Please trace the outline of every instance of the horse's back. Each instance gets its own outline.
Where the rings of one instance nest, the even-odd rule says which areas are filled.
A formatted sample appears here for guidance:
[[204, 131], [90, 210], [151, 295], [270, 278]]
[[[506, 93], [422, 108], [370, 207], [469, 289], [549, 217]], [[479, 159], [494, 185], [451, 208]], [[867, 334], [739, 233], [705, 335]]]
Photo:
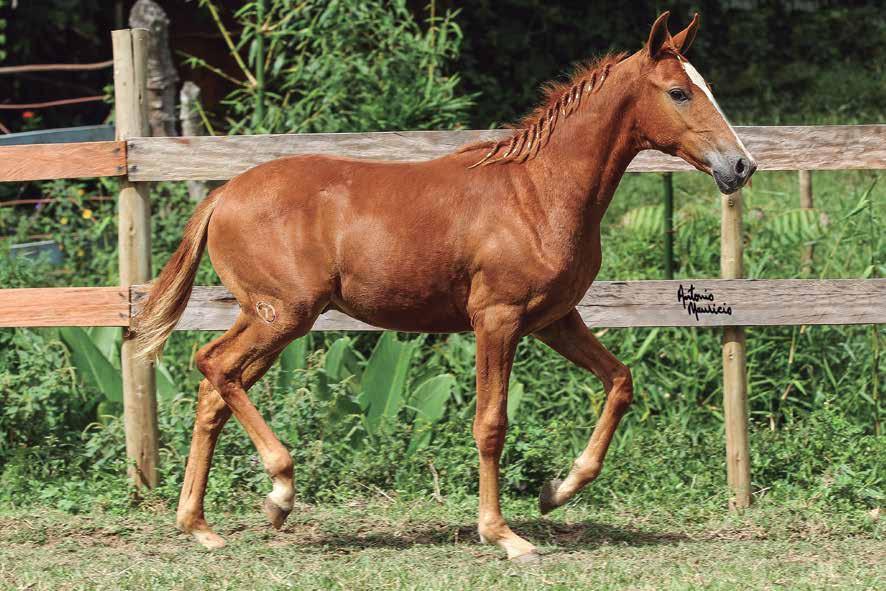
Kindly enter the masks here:
[[406, 330], [450, 331], [467, 329], [464, 309], [473, 257], [465, 241], [477, 219], [477, 207], [466, 207], [469, 189], [458, 178], [465, 175], [464, 167], [444, 159], [424, 162], [369, 161], [307, 154], [279, 159], [253, 168], [228, 182], [210, 223], [208, 242], [209, 255], [223, 283], [241, 300], [261, 288], [284, 300], [288, 294], [328, 292], [330, 305], [360, 319], [381, 326]]

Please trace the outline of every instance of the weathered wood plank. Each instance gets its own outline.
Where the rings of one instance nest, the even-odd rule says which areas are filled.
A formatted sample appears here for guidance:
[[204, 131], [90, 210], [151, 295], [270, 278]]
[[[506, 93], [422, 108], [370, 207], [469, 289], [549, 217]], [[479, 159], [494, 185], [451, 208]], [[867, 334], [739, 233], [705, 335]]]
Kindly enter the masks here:
[[0, 327], [100, 326], [116, 326], [125, 327], [129, 325], [129, 298], [128, 289], [121, 287], [69, 287], [65, 288], [42, 288], [4, 289], [0, 290]]
[[[129, 179], [140, 181], [175, 180], [226, 180], [260, 163], [293, 154], [319, 153], [373, 159], [408, 161], [431, 159], [450, 153], [468, 142], [501, 139], [510, 135], [508, 130], [462, 130], [458, 131], [409, 131], [397, 132], [196, 137], [131, 138], [128, 143]], [[762, 170], [886, 169], [886, 125], [856, 125], [852, 126], [772, 126], [738, 127], [737, 131]], [[685, 161], [653, 151], [644, 151], [633, 161], [628, 170], [632, 172], [663, 172], [693, 170]]]
[[124, 175], [126, 171], [125, 141], [91, 142], [0, 146], [0, 182], [40, 180]]
[[[579, 306], [579, 311], [587, 324], [597, 327], [644, 327], [667, 326], [689, 327], [744, 326], [819, 324], [853, 324], [886, 323], [886, 279], [849, 280], [735, 280], [707, 279], [665, 281], [599, 282], [594, 284]], [[177, 326], [177, 330], [225, 330], [231, 325], [239, 309], [232, 295], [224, 287], [195, 287], [188, 308]], [[336, 312], [330, 312], [320, 317], [314, 327], [317, 331], [336, 330], [366, 331], [378, 329]], [[134, 286], [132, 295], [133, 313], [137, 313], [147, 290], [147, 286]], [[701, 308], [697, 316], [691, 313], [690, 302]], [[693, 294], [714, 298], [689, 301]], [[706, 312], [710, 303], [720, 314]], [[685, 302], [678, 299], [681, 286]]]

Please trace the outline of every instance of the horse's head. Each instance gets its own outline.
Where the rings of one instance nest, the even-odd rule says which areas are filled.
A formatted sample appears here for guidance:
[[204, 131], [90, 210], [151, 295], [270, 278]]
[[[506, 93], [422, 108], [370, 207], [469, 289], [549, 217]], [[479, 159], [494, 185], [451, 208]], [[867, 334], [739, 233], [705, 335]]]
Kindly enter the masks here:
[[636, 103], [636, 122], [641, 148], [655, 149], [680, 157], [700, 170], [712, 175], [721, 191], [725, 193], [735, 192], [745, 184], [756, 169], [756, 164], [721, 111], [706, 82], [692, 65], [684, 57], [695, 37], [699, 22], [697, 13], [685, 30], [671, 37], [667, 25], [669, 12], [664, 12], [653, 24], [645, 48], [632, 57], [641, 72]]

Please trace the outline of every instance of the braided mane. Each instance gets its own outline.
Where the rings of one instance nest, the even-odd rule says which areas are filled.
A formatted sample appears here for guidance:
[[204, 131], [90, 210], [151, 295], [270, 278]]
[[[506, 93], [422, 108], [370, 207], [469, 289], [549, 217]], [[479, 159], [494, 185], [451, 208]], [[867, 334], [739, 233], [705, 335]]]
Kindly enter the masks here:
[[484, 157], [468, 168], [508, 162], [523, 162], [536, 156], [549, 141], [560, 120], [567, 118], [586, 102], [585, 95], [595, 93], [601, 88], [611, 68], [626, 57], [628, 53], [618, 53], [604, 56], [592, 62], [578, 67], [566, 82], [548, 82], [544, 88], [544, 98], [542, 103], [520, 121], [514, 128], [514, 134], [506, 140], [476, 142], [463, 147], [457, 152], [461, 153], [486, 148], [487, 152]]

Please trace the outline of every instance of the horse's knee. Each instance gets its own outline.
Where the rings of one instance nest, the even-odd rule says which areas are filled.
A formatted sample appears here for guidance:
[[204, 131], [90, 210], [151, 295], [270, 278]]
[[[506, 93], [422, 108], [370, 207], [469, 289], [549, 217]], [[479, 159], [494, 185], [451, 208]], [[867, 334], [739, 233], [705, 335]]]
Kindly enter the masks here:
[[195, 364], [197, 368], [205, 377], [209, 384], [217, 388], [220, 377], [219, 366], [212, 354], [214, 348], [212, 342], [199, 349], [195, 356]]
[[496, 415], [477, 417], [474, 422], [473, 433], [479, 454], [483, 457], [497, 457], [502, 452], [507, 429], [507, 419], [506, 415], [500, 416]]
[[223, 400], [227, 402], [230, 394], [236, 390], [232, 385], [239, 386], [242, 373], [240, 368], [232, 366], [227, 366], [216, 352], [213, 342], [199, 349], [195, 357], [195, 364], [198, 369]]
[[608, 394], [608, 399], [611, 400], [614, 406], [621, 410], [626, 410], [633, 400], [633, 384], [631, 370], [626, 366], [620, 365], [613, 375], [611, 385]]

